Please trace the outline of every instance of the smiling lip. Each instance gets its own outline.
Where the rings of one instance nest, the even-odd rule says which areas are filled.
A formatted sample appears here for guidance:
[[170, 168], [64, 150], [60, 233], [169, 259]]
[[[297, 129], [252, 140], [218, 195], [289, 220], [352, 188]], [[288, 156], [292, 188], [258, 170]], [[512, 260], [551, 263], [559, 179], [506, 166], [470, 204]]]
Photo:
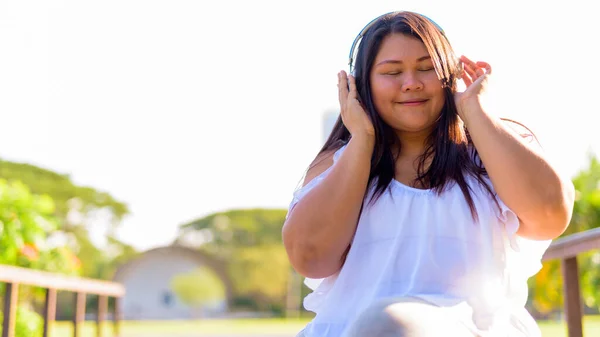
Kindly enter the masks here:
[[425, 99], [421, 100], [409, 100], [401, 102], [398, 103], [401, 104], [405, 106], [416, 106], [424, 104], [427, 100]]

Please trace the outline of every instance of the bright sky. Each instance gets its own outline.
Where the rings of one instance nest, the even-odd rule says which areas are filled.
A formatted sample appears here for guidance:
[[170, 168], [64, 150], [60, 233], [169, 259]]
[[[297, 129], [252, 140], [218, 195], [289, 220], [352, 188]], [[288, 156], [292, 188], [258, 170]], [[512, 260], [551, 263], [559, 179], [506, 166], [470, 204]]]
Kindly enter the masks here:
[[[590, 1], [497, 1], [485, 6], [482, 1], [292, 1], [104, 0], [5, 0], [0, 3], [0, 112], [3, 124], [0, 134], [0, 158], [34, 164], [71, 175], [75, 182], [105, 190], [129, 205], [133, 214], [123, 221], [119, 237], [141, 249], [169, 243], [175, 236], [178, 225], [216, 211], [253, 207], [286, 207], [301, 176], [321, 144], [322, 117], [326, 111], [337, 108], [336, 72], [346, 68], [348, 49], [359, 30], [374, 17], [392, 10], [413, 10], [427, 15], [443, 27], [458, 53], [491, 63], [495, 77], [489, 96], [491, 110], [500, 115], [517, 119], [531, 127], [561, 171], [571, 176], [585, 164], [588, 149], [600, 150], [600, 138], [596, 136], [599, 80], [597, 38], [600, 29]], [[96, 239], [103, 235], [102, 225], [93, 230]]]

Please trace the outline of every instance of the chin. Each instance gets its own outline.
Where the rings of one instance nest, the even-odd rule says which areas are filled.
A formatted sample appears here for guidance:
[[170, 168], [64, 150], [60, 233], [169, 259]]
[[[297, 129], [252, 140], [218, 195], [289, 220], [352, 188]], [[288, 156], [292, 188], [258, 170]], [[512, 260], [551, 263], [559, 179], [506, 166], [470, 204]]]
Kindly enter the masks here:
[[413, 128], [409, 128], [403, 127], [405, 128], [395, 129], [399, 132], [406, 133], [425, 133], [429, 134], [429, 133], [431, 130], [431, 128], [427, 127], [423, 127], [419, 128], [415, 127]]
[[434, 124], [432, 121], [429, 120], [425, 121], [405, 121], [394, 123], [391, 128], [401, 132], [418, 132], [429, 131], [433, 128]]

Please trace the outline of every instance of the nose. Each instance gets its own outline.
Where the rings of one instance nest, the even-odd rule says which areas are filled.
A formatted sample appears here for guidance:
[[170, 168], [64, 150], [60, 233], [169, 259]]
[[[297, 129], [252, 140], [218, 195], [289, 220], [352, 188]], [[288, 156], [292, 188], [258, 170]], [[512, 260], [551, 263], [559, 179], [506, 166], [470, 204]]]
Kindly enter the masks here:
[[419, 77], [415, 72], [405, 72], [403, 78], [401, 91], [405, 92], [422, 90], [423, 88], [423, 83]]

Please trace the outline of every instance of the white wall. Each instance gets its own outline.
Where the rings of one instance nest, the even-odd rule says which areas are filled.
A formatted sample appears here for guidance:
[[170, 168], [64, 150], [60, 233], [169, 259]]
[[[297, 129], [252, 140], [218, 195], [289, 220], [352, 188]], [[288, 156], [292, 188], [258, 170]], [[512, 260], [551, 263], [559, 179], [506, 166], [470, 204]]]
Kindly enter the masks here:
[[[179, 274], [189, 272], [199, 267], [198, 262], [190, 257], [182, 254], [161, 252], [147, 254], [130, 266], [121, 281], [126, 288], [126, 294], [123, 300], [123, 314], [125, 319], [133, 320], [154, 319], [189, 319], [195, 316], [193, 310], [179, 300], [170, 288], [170, 283], [173, 277]], [[169, 303], [165, 303], [165, 297], [170, 297]]]

